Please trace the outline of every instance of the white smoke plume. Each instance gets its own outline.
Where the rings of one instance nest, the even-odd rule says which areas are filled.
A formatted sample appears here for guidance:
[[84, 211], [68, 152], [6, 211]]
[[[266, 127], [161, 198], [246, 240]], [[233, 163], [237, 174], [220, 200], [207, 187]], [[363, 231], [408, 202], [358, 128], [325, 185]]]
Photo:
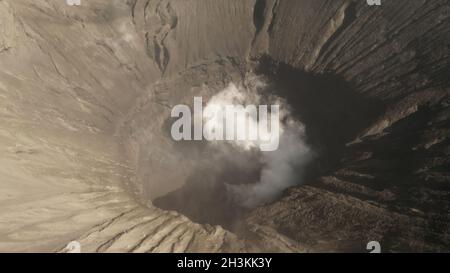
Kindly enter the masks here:
[[[274, 145], [268, 145], [274, 150], [278, 148], [279, 138], [282, 133], [282, 129], [275, 125], [273, 121], [279, 122], [279, 117], [271, 112], [264, 111], [265, 115], [257, 109], [261, 101], [261, 97], [253, 91], [249, 93], [247, 89], [237, 88], [235, 84], [230, 83], [228, 87], [221, 92], [210, 99], [203, 112], [204, 127], [205, 139], [225, 140], [231, 130], [230, 136], [234, 139], [229, 142], [246, 150], [248, 150], [259, 147], [262, 151], [265, 144], [276, 144]], [[233, 107], [232, 116], [233, 122], [230, 122], [230, 116], [226, 114], [228, 105]], [[252, 104], [254, 112], [248, 111], [250, 108], [244, 108]], [[274, 104], [279, 106], [278, 99]], [[269, 110], [271, 109], [268, 105], [265, 109]], [[234, 106], [242, 106], [241, 108], [237, 107]], [[218, 131], [220, 136], [217, 135]]]
[[[303, 124], [293, 118], [290, 107], [285, 100], [279, 97], [265, 93], [266, 85], [263, 79], [256, 76], [252, 75], [246, 79], [245, 86], [237, 86], [232, 83], [225, 89], [214, 96], [208, 101], [205, 110], [209, 107], [219, 107], [223, 109], [226, 105], [233, 105], [238, 104], [243, 105], [276, 104], [280, 106], [280, 127], [277, 136], [272, 135], [268, 137], [279, 137], [279, 146], [277, 150], [269, 152], [265, 152], [261, 151], [259, 146], [260, 138], [256, 141], [230, 141], [234, 147], [243, 151], [254, 152], [256, 149], [259, 154], [262, 165], [259, 181], [248, 181], [252, 183], [237, 185], [227, 184], [228, 192], [234, 200], [243, 207], [252, 208], [271, 201], [282, 193], [287, 188], [301, 183], [302, 170], [312, 157], [312, 153], [309, 147], [304, 143], [305, 131]], [[253, 126], [258, 127], [262, 120], [258, 119], [251, 119], [250, 123], [238, 120], [238, 127]], [[222, 126], [221, 121], [216, 121], [207, 126]], [[224, 145], [223, 141], [210, 142], [210, 145]], [[266, 140], [268, 136], [263, 136]]]

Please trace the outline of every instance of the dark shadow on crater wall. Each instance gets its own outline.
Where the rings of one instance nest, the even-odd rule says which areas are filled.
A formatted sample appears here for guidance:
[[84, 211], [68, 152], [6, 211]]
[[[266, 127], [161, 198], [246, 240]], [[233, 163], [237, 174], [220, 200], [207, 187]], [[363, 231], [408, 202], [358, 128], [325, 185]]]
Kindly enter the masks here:
[[354, 91], [351, 85], [340, 77], [333, 75], [308, 73], [285, 64], [275, 62], [264, 57], [256, 68], [256, 72], [267, 76], [270, 84], [268, 89], [275, 94], [287, 100], [288, 104], [292, 106], [293, 115], [305, 125], [307, 141], [319, 158], [314, 163], [314, 175], [321, 174], [336, 167], [345, 148], [345, 144], [353, 140], [377, 118], [384, 108], [381, 103], [372, 99], [366, 98]]
[[256, 34], [258, 34], [261, 30], [264, 24], [264, 19], [265, 21], [264, 14], [266, 7], [266, 0], [256, 0], [254, 8], [253, 20], [256, 31]]

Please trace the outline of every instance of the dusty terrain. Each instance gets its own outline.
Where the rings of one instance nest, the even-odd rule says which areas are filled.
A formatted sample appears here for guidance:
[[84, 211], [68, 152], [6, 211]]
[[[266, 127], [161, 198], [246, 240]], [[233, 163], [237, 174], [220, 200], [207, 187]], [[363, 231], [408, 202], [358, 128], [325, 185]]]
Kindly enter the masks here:
[[[326, 251], [364, 251], [367, 241], [380, 240], [384, 251], [450, 251], [449, 101], [450, 83], [450, 7], [447, 0], [385, 0], [381, 7], [370, 7], [362, 0], [215, 0], [83, 0], [81, 6], [67, 6], [64, 0], [0, 0], [0, 205], [0, 252], [60, 252], [70, 241], [78, 240], [85, 252], [129, 252]], [[244, 82], [248, 74], [264, 75], [277, 93], [293, 106], [295, 116], [305, 124], [307, 141], [316, 155], [298, 185], [287, 189], [277, 200], [244, 212], [223, 201], [221, 183], [208, 186], [185, 183], [194, 163], [189, 160], [198, 151], [196, 147], [182, 147], [171, 140], [167, 130], [172, 105], [191, 102], [193, 96], [211, 97], [232, 82]]]

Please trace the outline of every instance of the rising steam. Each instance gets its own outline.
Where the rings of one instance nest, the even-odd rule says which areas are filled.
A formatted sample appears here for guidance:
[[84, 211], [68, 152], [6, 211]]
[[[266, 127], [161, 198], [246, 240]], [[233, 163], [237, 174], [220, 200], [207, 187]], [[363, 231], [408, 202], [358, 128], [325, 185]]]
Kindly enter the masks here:
[[[227, 191], [231, 198], [240, 205], [244, 207], [251, 208], [271, 201], [278, 196], [287, 188], [301, 183], [301, 175], [306, 164], [311, 158], [311, 149], [304, 143], [305, 132], [303, 124], [293, 118], [290, 108], [286, 101], [279, 97], [267, 93], [267, 84], [260, 78], [252, 75], [247, 78], [244, 85], [239, 87], [232, 83], [228, 87], [211, 98], [208, 102], [205, 109], [212, 107], [224, 109], [228, 105], [240, 104], [245, 106], [250, 104], [257, 105], [264, 104], [271, 105], [276, 104], [280, 106], [280, 122], [279, 135], [259, 136], [256, 141], [244, 141], [232, 140], [225, 143], [220, 141], [214, 142], [209, 142], [209, 145], [213, 145], [219, 150], [226, 145], [231, 145], [240, 152], [258, 153], [257, 160], [261, 163], [261, 167], [259, 181], [249, 181], [245, 184], [239, 184], [227, 183]], [[277, 150], [269, 152], [261, 151], [259, 143], [264, 139], [273, 137], [279, 137], [279, 146]], [[268, 122], [260, 119], [251, 118], [249, 123], [244, 120], [237, 120], [239, 127], [253, 126], [258, 127], [260, 122]], [[208, 124], [208, 126], [223, 126], [219, 120]], [[272, 130], [269, 134], [273, 134]]]

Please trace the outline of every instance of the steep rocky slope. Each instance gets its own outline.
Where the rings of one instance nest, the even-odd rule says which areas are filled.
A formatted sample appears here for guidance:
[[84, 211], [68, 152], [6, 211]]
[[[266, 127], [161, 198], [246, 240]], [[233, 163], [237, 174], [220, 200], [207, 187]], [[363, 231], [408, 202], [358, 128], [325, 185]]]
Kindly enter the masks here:
[[[120, 232], [133, 227], [131, 219], [151, 227], [150, 217], [158, 218], [151, 233], [160, 236], [160, 244], [166, 251], [184, 249], [195, 251], [218, 251], [225, 241], [226, 232], [217, 228], [206, 228], [190, 223], [178, 215], [166, 213], [154, 208], [144, 208], [123, 190], [135, 171], [121, 152], [121, 141], [115, 135], [116, 125], [133, 102], [145, 92], [146, 88], [161, 75], [156, 64], [149, 59], [135, 33], [129, 7], [125, 2], [91, 1], [75, 8], [67, 6], [64, 1], [0, 1], [0, 8], [2, 31], [1, 50], [1, 150], [1, 176], [0, 251], [55, 251], [99, 224], [103, 236], [96, 236], [94, 246], [89, 236], [82, 240], [85, 251], [108, 251], [110, 242], [107, 236], [115, 237], [102, 224], [112, 222], [112, 227], [116, 225], [112, 219], [127, 219], [129, 226], [117, 224]], [[180, 237], [179, 246], [172, 241], [164, 241], [167, 235]], [[161, 228], [158, 215], [165, 225], [172, 222], [178, 224]], [[129, 210], [137, 213], [128, 215]]]
[[[368, 6], [364, 0], [248, 0], [185, 0], [83, 0], [81, 6], [71, 7], [62, 0], [0, 0], [0, 177], [0, 251], [60, 251], [70, 241], [78, 239], [84, 251], [163, 251], [364, 251], [366, 242], [378, 239], [388, 251], [450, 251], [449, 151], [448, 147], [450, 8], [447, 0], [385, 0], [381, 7]], [[191, 102], [194, 95], [210, 97], [232, 82], [243, 82], [249, 72], [267, 77], [276, 93], [290, 101], [297, 118], [305, 124], [309, 143], [317, 155], [301, 185], [287, 190], [279, 200], [240, 215], [231, 232], [209, 224], [224, 221], [211, 216], [230, 208], [220, 208], [221, 198], [217, 189], [203, 189], [192, 209], [171, 208], [184, 213], [200, 225], [177, 213], [155, 208], [151, 201], [183, 188], [198, 152], [197, 147], [182, 147], [171, 141], [167, 128], [172, 105]], [[197, 207], [211, 210], [198, 218]]]
[[[447, 1], [384, 1], [382, 8], [369, 7], [361, 1], [297, 1], [293, 3], [278, 1], [268, 34], [270, 47], [266, 50], [274, 62], [282, 62], [294, 68], [274, 67], [281, 85], [288, 90], [287, 95], [292, 101], [298, 100], [303, 109], [312, 104], [315, 110], [304, 109], [299, 112], [308, 122], [314, 141], [323, 140], [318, 145], [327, 162], [319, 168], [326, 175], [308, 181], [309, 186], [290, 190], [281, 201], [257, 210], [249, 219], [251, 224], [275, 227], [280, 232], [318, 249], [331, 249], [354, 250], [363, 249], [366, 241], [379, 240], [389, 251], [448, 251], [450, 209], [448, 187], [449, 152], [448, 148], [449, 42], [449, 5]], [[310, 79], [298, 79], [302, 71], [309, 72], [309, 76], [316, 74], [334, 75], [344, 80], [350, 93], [332, 94], [338, 90], [315, 83]], [[318, 89], [301, 91], [302, 81]], [[301, 10], [308, 10], [301, 17], [296, 13]], [[336, 155], [335, 162], [328, 161]], [[311, 93], [321, 91], [321, 95]]]

